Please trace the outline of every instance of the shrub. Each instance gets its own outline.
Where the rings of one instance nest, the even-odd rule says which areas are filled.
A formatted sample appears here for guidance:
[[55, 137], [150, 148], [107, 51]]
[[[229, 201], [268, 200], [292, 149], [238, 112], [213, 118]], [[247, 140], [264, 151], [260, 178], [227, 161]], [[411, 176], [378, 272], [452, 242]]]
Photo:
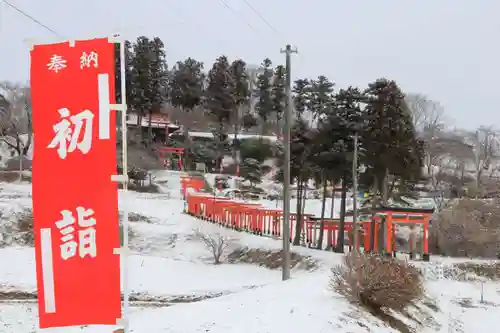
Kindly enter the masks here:
[[17, 171], [3, 171], [5, 172], [0, 172], [0, 182], [5, 182], [10, 183], [15, 182], [19, 180], [19, 172]]
[[195, 230], [195, 237], [204, 243], [206, 248], [211, 254], [215, 265], [222, 264], [221, 258], [225, 251], [228, 246], [228, 242], [227, 238], [218, 233], [209, 234], [202, 232], [199, 230]]
[[352, 302], [362, 305], [372, 311], [380, 311], [384, 309], [388, 309], [400, 312], [404, 312], [406, 307], [423, 297], [424, 293], [423, 285], [419, 271], [413, 266], [403, 261], [392, 258], [372, 255], [368, 255], [352, 252], [344, 257], [343, 263], [332, 270], [333, 275], [331, 281], [331, 286], [340, 293], [345, 296]]

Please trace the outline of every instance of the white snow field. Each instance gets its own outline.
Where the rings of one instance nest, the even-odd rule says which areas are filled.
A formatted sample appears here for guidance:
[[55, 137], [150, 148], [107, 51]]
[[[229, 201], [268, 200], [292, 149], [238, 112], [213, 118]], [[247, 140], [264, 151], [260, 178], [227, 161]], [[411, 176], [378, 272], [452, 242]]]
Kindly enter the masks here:
[[[133, 304], [130, 317], [130, 333], [230, 333], [293, 333], [297, 332], [382, 333], [398, 332], [380, 320], [352, 305], [329, 288], [330, 268], [341, 261], [342, 256], [329, 252], [312, 250], [300, 247], [292, 249], [296, 252], [313, 257], [318, 263], [318, 269], [308, 272], [299, 268], [292, 270], [292, 279], [281, 283], [281, 272], [248, 264], [229, 264], [213, 265], [211, 255], [194, 235], [194, 229], [209, 234], [220, 233], [228, 239], [229, 250], [244, 246], [266, 249], [279, 249], [282, 241], [220, 228], [182, 213], [184, 203], [180, 199], [179, 172], [156, 173], [156, 181], [161, 181], [163, 194], [141, 194], [129, 192], [127, 198], [120, 192], [120, 207], [127, 206], [131, 212], [147, 216], [149, 221], [129, 222], [134, 234], [132, 241], [134, 254], [130, 259], [130, 284], [133, 292], [171, 299], [196, 296], [214, 298], [182, 304], [172, 301], [171, 305], [162, 307], [139, 303]], [[398, 315], [397, 317], [419, 332], [493, 332], [500, 316], [500, 283], [486, 282], [482, 285], [484, 301], [480, 302], [481, 282], [436, 281], [428, 280], [426, 284], [428, 297], [433, 299], [439, 310], [433, 310], [422, 305], [422, 312], [411, 311], [425, 326]], [[118, 327], [106, 326], [71, 327], [41, 330], [37, 328], [37, 306], [35, 300], [9, 299], [0, 299], [0, 333], [33, 333], [37, 332], [58, 333], [110, 333]], [[0, 248], [0, 294], [14, 291], [33, 292], [36, 284], [35, 275], [34, 252], [32, 248], [12, 245]], [[0, 209], [3, 213], [1, 225], [8, 225], [9, 215], [31, 207], [30, 184], [0, 184]], [[434, 261], [448, 262], [446, 258], [430, 257]]]

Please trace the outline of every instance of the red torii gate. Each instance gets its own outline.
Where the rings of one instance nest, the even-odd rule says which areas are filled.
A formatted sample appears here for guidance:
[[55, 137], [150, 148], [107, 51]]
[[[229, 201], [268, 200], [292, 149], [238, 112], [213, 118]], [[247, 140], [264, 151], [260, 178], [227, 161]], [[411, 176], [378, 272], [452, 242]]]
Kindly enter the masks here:
[[178, 158], [178, 166], [180, 170], [184, 169], [182, 168], [183, 162], [182, 164], [182, 159], [184, 152], [184, 148], [166, 147], [161, 147], [157, 149], [157, 150], [161, 157], [164, 158], [166, 153], [172, 153], [177, 154]]

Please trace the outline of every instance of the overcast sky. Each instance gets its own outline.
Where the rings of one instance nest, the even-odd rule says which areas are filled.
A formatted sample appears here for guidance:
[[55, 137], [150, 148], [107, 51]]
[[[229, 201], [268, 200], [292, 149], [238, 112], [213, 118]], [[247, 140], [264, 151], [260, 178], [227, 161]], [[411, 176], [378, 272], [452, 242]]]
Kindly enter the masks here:
[[[158, 36], [165, 42], [170, 63], [190, 56], [204, 62], [208, 68], [217, 56], [224, 54], [232, 59], [240, 57], [250, 64], [258, 64], [267, 56], [277, 65], [285, 60], [279, 49], [287, 43], [297, 46], [299, 53], [293, 56], [293, 78], [325, 75], [342, 87], [352, 85], [363, 87], [380, 76], [396, 80], [406, 92], [422, 93], [442, 104], [456, 127], [474, 128], [479, 125], [500, 125], [500, 113], [498, 100], [500, 84], [500, 1], [496, 0], [294, 0], [247, 0], [270, 24], [274, 30], [264, 23], [243, 0], [34, 0], [8, 0], [60, 34], [75, 39], [109, 35], [118, 31], [130, 39], [139, 35]], [[29, 77], [29, 49], [24, 40], [30, 38], [40, 43], [57, 41], [57, 37], [3, 4], [0, 16], [0, 80], [28, 81]], [[227, 3], [235, 12], [224, 6], [223, 2]]]

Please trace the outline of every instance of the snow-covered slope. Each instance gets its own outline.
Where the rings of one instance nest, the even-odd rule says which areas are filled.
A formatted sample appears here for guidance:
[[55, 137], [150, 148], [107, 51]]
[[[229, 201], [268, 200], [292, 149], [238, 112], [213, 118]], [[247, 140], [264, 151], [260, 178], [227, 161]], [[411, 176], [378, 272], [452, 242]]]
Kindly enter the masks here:
[[[281, 282], [281, 271], [245, 264], [232, 264], [212, 265], [210, 254], [194, 235], [196, 231], [212, 235], [218, 233], [229, 242], [229, 250], [244, 246], [267, 249], [280, 249], [281, 241], [228, 230], [182, 214], [183, 202], [178, 198], [180, 173], [156, 173], [156, 180], [165, 180], [163, 194], [145, 194], [129, 193], [127, 198], [120, 192], [120, 207], [127, 205], [130, 211], [136, 213], [136, 221], [130, 223], [134, 235], [132, 242], [134, 252], [130, 264], [130, 282], [133, 292], [165, 297], [171, 299], [195, 295], [215, 298], [193, 303], [177, 304], [167, 307], [155, 307], [133, 304], [130, 322], [133, 333], [167, 332], [172, 333], [227, 333], [231, 332], [254, 333], [324, 332], [355, 333], [368, 332], [377, 333], [397, 332], [380, 320], [350, 304], [329, 288], [330, 268], [341, 261], [342, 257], [334, 253], [298, 247], [292, 250], [310, 256], [320, 263], [315, 271], [293, 270], [291, 281]], [[435, 299], [440, 310], [426, 310], [436, 321], [427, 321], [424, 328], [419, 328], [417, 332], [460, 332], [449, 327], [462, 327], [463, 332], [492, 332], [500, 314], [499, 284], [484, 283], [485, 302], [480, 303], [481, 287], [480, 283], [447, 281], [426, 281], [428, 296]], [[0, 249], [0, 291], [20, 291], [33, 292], [35, 287], [34, 251], [31, 247], [11, 247]], [[43, 332], [37, 329], [37, 307], [34, 301], [9, 301], [0, 299], [0, 333], [26, 333]], [[20, 185], [0, 184], [0, 210], [20, 211], [31, 206], [30, 184]], [[94, 326], [42, 330], [49, 333], [110, 333], [114, 327]], [[417, 328], [417, 323], [401, 317], [410, 326]], [[416, 318], [423, 318], [423, 314], [418, 313]], [[446, 258], [434, 258], [446, 262]]]

